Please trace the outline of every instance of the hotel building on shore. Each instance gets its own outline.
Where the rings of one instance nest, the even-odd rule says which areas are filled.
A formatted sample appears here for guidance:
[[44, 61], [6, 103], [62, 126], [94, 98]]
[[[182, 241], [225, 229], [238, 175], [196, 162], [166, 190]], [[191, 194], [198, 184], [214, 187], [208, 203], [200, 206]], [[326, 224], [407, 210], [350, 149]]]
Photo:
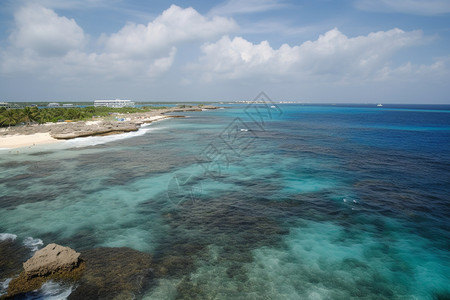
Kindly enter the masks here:
[[96, 107], [100, 107], [104, 106], [105, 107], [117, 108], [126, 107], [134, 107], [135, 103], [130, 100], [125, 100], [118, 99], [114, 100], [95, 100], [94, 102], [94, 106]]

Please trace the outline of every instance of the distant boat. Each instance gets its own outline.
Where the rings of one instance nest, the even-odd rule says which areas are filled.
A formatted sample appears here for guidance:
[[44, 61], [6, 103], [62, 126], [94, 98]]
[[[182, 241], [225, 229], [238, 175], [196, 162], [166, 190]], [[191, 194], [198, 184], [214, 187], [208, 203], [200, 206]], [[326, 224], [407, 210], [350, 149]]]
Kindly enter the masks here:
[[247, 129], [243, 128], [239, 130], [242, 132], [247, 132], [249, 130]]
[[276, 106], [272, 105], [271, 108], [276, 108]]
[[378, 104], [377, 107], [382, 107], [383, 105], [382, 104]]

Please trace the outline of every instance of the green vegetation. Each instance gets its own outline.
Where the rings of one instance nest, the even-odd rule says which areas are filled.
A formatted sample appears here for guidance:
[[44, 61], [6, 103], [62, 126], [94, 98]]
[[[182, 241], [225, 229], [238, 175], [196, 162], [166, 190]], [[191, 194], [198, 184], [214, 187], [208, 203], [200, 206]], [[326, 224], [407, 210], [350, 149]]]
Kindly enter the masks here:
[[75, 121], [82, 120], [89, 120], [95, 117], [106, 117], [112, 114], [141, 113], [157, 109], [164, 109], [167, 107], [153, 107], [147, 106], [140, 108], [134, 108], [130, 107], [120, 108], [98, 107], [88, 106], [90, 107], [64, 108], [60, 107], [52, 108], [43, 108], [39, 109], [36, 107], [27, 107], [18, 109], [12, 108], [0, 108], [0, 127], [6, 127], [13, 126], [18, 124], [29, 125], [33, 123], [37, 123], [42, 124], [48, 122], [57, 122], [63, 120], [71, 120]]

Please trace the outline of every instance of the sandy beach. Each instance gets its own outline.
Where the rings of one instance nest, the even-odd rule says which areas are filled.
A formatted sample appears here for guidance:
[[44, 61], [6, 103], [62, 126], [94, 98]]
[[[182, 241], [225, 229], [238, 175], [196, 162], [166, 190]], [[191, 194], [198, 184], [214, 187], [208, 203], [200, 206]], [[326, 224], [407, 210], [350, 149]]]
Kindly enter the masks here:
[[30, 147], [38, 145], [49, 144], [58, 142], [58, 140], [52, 137], [49, 132], [44, 133], [38, 133], [27, 135], [17, 134], [19, 135], [10, 135], [0, 136], [0, 149], [5, 148], [9, 149], [25, 147]]

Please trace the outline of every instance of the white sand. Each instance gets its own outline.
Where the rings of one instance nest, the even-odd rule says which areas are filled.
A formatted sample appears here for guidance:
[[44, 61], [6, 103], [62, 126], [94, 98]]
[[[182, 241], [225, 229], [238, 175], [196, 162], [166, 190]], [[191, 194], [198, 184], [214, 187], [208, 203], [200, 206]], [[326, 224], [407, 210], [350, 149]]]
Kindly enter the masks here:
[[29, 147], [37, 145], [48, 144], [58, 142], [58, 140], [51, 137], [49, 133], [37, 133], [29, 135], [12, 135], [0, 136], [0, 148], [11, 148]]

